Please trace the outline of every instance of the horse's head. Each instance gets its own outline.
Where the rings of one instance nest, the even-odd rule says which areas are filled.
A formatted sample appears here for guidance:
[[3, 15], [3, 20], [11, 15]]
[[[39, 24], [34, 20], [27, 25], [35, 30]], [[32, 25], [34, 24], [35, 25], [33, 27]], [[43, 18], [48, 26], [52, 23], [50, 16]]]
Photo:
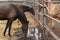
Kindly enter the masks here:
[[34, 16], [35, 14], [34, 9], [32, 8], [28, 8], [29, 12], [33, 14]]
[[29, 21], [28, 21], [24, 23], [22, 23], [22, 27], [21, 27], [23, 32], [26, 33], [27, 33], [28, 29], [28, 27]]
[[29, 12], [33, 14], [34, 16], [35, 14], [34, 9], [31, 7], [23, 5], [21, 5], [20, 8], [22, 8], [24, 12]]

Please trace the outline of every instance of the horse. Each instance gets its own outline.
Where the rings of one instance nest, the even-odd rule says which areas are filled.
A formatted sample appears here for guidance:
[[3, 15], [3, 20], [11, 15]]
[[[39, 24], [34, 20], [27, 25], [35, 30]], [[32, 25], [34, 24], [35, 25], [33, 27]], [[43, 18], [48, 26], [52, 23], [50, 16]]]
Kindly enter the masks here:
[[[11, 28], [12, 22], [16, 20], [16, 19], [20, 19], [18, 20], [21, 21], [22, 25], [22, 30], [25, 34], [26, 33], [27, 36], [27, 32], [29, 20], [28, 22], [27, 19], [24, 13], [24, 12], [29, 11], [30, 12], [34, 15], [35, 15], [34, 12], [33, 8], [29, 7], [29, 6], [21, 8], [20, 8], [13, 4], [1, 4], [0, 7], [0, 20], [7, 20], [6, 28], [5, 29], [3, 33], [4, 37], [8, 28], [9, 28], [8, 33], [8, 34], [11, 38], [11, 33], [10, 35], [11, 31]], [[24, 9], [23, 10], [23, 8], [24, 8]], [[27, 9], [28, 7], [28, 10]]]

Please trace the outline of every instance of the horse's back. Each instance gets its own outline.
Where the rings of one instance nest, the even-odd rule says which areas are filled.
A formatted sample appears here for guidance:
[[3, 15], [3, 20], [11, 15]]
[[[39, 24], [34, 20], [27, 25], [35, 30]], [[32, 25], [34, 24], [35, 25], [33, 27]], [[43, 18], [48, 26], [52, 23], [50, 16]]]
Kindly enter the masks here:
[[15, 17], [16, 13], [14, 8], [9, 4], [0, 4], [0, 20], [1, 18], [3, 19], [7, 18], [6, 19], [10, 18]]
[[10, 9], [10, 4], [0, 4], [0, 11], [1, 9], [5, 10]]

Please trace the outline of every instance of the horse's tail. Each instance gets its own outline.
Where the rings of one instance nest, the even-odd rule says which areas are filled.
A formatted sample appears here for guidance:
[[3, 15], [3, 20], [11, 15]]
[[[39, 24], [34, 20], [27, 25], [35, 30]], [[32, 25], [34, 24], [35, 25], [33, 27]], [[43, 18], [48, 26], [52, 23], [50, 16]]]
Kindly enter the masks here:
[[12, 8], [13, 7], [16, 11], [16, 13], [20, 13], [19, 9], [16, 5], [12, 4], [10, 4]]

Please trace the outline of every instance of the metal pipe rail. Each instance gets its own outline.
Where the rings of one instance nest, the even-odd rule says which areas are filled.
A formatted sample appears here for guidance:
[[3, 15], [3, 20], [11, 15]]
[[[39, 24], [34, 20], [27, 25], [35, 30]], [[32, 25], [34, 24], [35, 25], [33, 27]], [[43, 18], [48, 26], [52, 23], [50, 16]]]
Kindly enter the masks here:
[[59, 23], [60, 23], [60, 20], [58, 20], [46, 14], [44, 14], [44, 15], [53, 20]]
[[[60, 21], [50, 16], [45, 13], [44, 15], [47, 17], [48, 17], [53, 20], [59, 23], [60, 23]], [[47, 6], [44, 4], [44, 5], [49, 13], [51, 13]], [[36, 4], [43, 6], [42, 4], [38, 3]], [[39, 12], [39, 14], [43, 16], [43, 14], [40, 14]]]
[[45, 1], [43, 2], [50, 3], [59, 3], [60, 1]]
[[[44, 22], [44, 28], [46, 28], [46, 29], [56, 40], [60, 40], [60, 38], [52, 32], [52, 31]], [[60, 23], [60, 21], [46, 14], [43, 15], [42, 13], [41, 15], [45, 16], [44, 15], [49, 18], [59, 23]], [[45, 4], [43, 5], [37, 2], [37, 4], [41, 6], [45, 6], [49, 13], [49, 10], [47, 6]], [[39, 23], [43, 26], [42, 22], [40, 20]]]

